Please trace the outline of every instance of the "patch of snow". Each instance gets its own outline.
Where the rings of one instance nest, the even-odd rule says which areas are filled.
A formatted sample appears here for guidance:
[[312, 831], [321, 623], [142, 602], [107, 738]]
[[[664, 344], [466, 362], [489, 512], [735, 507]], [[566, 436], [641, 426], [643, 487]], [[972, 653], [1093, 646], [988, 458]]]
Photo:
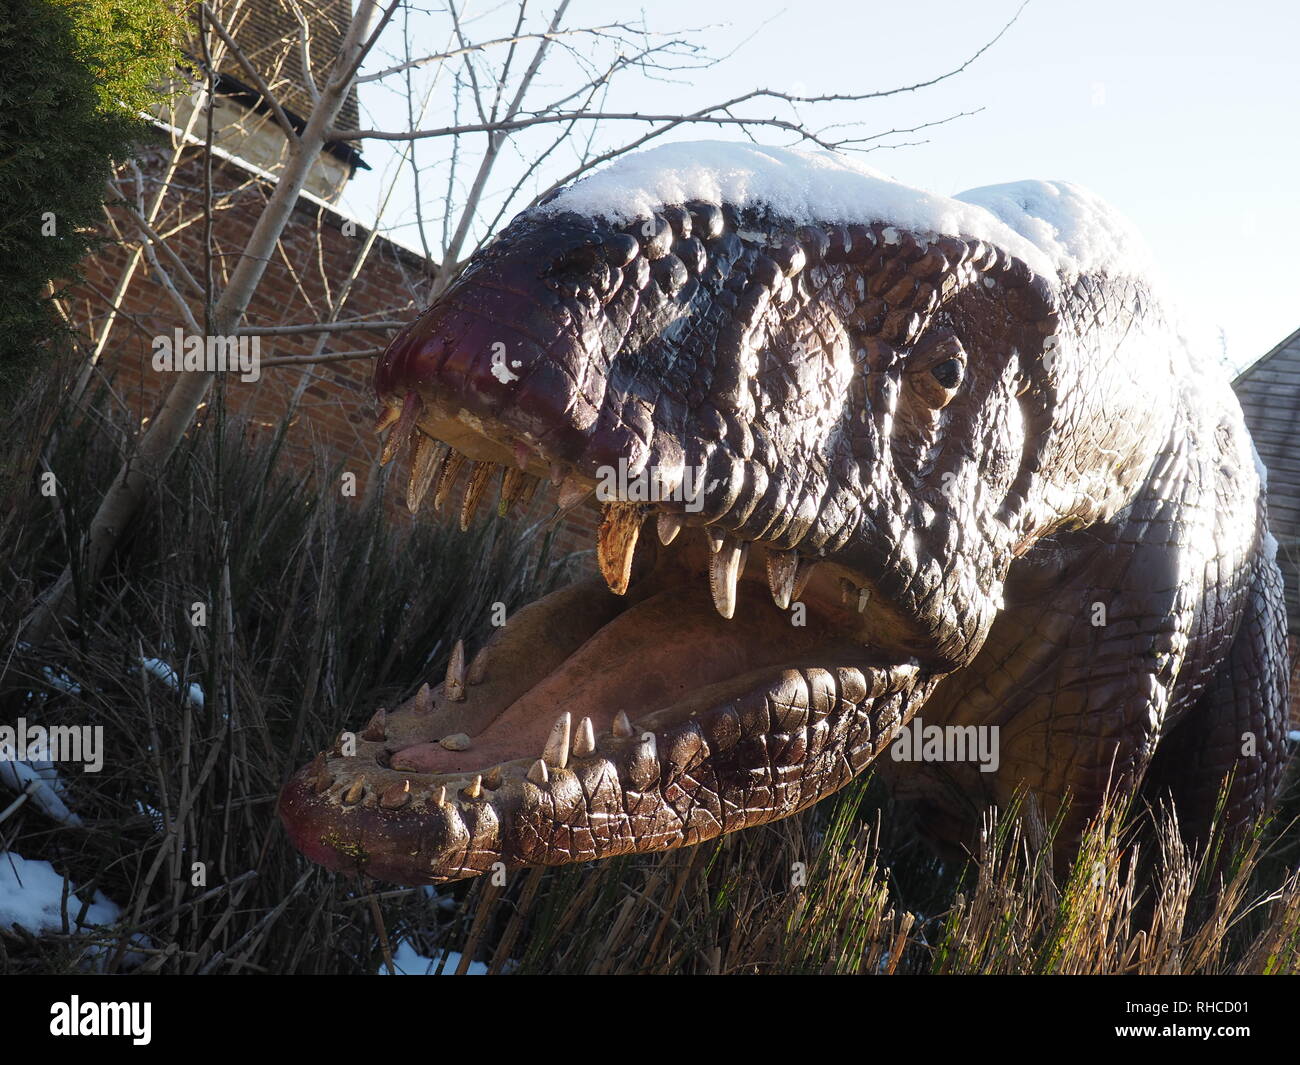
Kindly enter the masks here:
[[[175, 669], [163, 660], [156, 658], [143, 658], [142, 663], [147, 672], [166, 683], [176, 690], [181, 690], [181, 679]], [[195, 707], [200, 708], [204, 706], [204, 693], [201, 687], [196, 683], [190, 683], [186, 693], [189, 700]]]
[[1057, 264], [1058, 272], [1067, 275], [1090, 273], [1149, 277], [1155, 272], [1149, 247], [1129, 221], [1099, 197], [1083, 187], [1064, 181], [1027, 180], [976, 188], [957, 194], [956, 199], [982, 208], [1038, 248]]
[[[7, 929], [17, 924], [35, 935], [45, 931], [61, 931], [63, 927], [62, 912], [64, 880], [48, 862], [26, 859], [14, 852], [0, 852], [0, 924]], [[120, 908], [97, 890], [85, 915], [84, 926], [111, 925], [120, 918]], [[75, 927], [83, 903], [75, 894], [75, 888], [69, 884], [67, 907], [69, 927]]]
[[81, 693], [81, 687], [66, 674], [61, 671], [55, 671], [51, 666], [44, 666], [43, 671], [52, 687], [54, 687], [71, 694], [77, 694]]
[[[13, 851], [0, 851], [0, 926], [7, 930], [16, 924], [36, 936], [46, 932], [62, 933], [64, 926], [64, 878], [46, 861], [26, 859]], [[121, 918], [121, 908], [97, 889], [82, 918], [83, 901], [73, 884], [69, 883], [66, 900], [67, 926], [72, 931], [89, 931], [114, 924]], [[133, 933], [127, 941], [138, 950], [125, 950], [120, 961], [128, 968], [139, 966], [146, 958], [140, 951], [154, 948], [153, 940], [141, 933]], [[87, 946], [85, 957], [91, 969], [98, 969], [117, 949], [116, 944], [92, 943]]]
[[[441, 951], [437, 956], [432, 958], [421, 955], [407, 942], [401, 942], [393, 955], [393, 962], [396, 975], [428, 975], [437, 974], [439, 965], [445, 960], [442, 971], [442, 975], [454, 975], [461, 961], [462, 955], [455, 951]], [[485, 975], [488, 970], [488, 964], [471, 960], [466, 975]], [[388, 975], [387, 965], [381, 964], [378, 971], [380, 975]]]
[[47, 761], [20, 761], [10, 760], [14, 752], [5, 744], [0, 749], [0, 785], [18, 794], [26, 793], [37, 809], [58, 822], [68, 825], [79, 826], [82, 822], [78, 815], [71, 811], [64, 801], [66, 787], [54, 763]]
[[947, 235], [989, 241], [1024, 260], [1037, 274], [1071, 276], [1085, 270], [1146, 276], [1150, 256], [1130, 224], [1094, 194], [1066, 182], [1026, 181], [974, 189], [952, 199], [898, 182], [855, 159], [827, 151], [813, 152], [732, 142], [698, 141], [669, 144], [625, 156], [566, 189], [537, 210], [546, 214], [569, 211], [625, 223], [648, 217], [661, 206], [694, 200], [745, 207], [765, 207], [795, 223], [886, 223], [926, 235]]

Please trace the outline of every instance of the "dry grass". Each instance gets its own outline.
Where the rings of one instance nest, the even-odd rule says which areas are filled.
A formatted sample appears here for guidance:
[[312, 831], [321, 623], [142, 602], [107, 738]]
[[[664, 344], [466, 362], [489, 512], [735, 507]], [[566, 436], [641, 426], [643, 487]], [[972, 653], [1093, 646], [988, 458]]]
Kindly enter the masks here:
[[[313, 868], [289, 847], [275, 819], [274, 800], [286, 775], [339, 732], [441, 670], [454, 637], [483, 638], [491, 602], [524, 602], [562, 578], [541, 538], [488, 522], [466, 537], [435, 527], [400, 529], [381, 518], [382, 503], [317, 495], [316, 484], [337, 485], [336, 469], [290, 477], [275, 441], [248, 448], [240, 426], [215, 421], [191, 435], [106, 583], [79, 598], [79, 617], [66, 639], [35, 655], [15, 638], [32, 594], [57, 572], [122, 454], [114, 442], [130, 438], [96, 404], [93, 416], [70, 417], [50, 389], [7, 416], [9, 509], [0, 516], [0, 565], [10, 594], [0, 611], [4, 651], [0, 719], [105, 725], [107, 756], [103, 773], [64, 773], [85, 827], [58, 826], [27, 803], [0, 822], [0, 849], [51, 862], [84, 892], [97, 887], [124, 908], [119, 927], [36, 937], [0, 929], [0, 972], [72, 971], [92, 965], [112, 971], [209, 972], [375, 972], [401, 941], [430, 956], [451, 949], [496, 971], [621, 973], [912, 972], [1300, 972], [1300, 835], [1286, 819], [1300, 807], [1293, 785], [1282, 816], [1257, 831], [1230, 861], [1187, 851], [1168, 815], [1139, 841], [1129, 811], [1116, 805], [1093, 825], [1068, 871], [1054, 875], [1048, 858], [1053, 830], [1030, 810], [989, 819], [978, 853], [964, 867], [945, 866], [918, 845], [882, 788], [866, 778], [799, 817], [686, 850], [563, 869], [521, 871], [499, 887], [486, 878], [427, 892], [352, 881]], [[142, 657], [162, 657], [206, 694], [201, 706], [138, 667]], [[34, 488], [43, 461], [64, 487], [56, 506]], [[206, 627], [189, 624], [194, 601], [209, 607]], [[191, 883], [195, 861], [206, 864], [206, 886]]]

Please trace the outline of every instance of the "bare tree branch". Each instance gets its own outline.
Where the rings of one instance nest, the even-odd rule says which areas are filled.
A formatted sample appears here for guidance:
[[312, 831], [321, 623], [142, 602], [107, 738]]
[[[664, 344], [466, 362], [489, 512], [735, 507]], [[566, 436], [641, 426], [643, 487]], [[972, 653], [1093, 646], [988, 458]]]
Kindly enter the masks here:
[[210, 25], [230, 50], [262, 98], [270, 108], [277, 123], [284, 132], [292, 146], [298, 143], [298, 134], [281, 105], [258, 70], [236, 43], [223, 23], [209, 5], [205, 1], [200, 6]]

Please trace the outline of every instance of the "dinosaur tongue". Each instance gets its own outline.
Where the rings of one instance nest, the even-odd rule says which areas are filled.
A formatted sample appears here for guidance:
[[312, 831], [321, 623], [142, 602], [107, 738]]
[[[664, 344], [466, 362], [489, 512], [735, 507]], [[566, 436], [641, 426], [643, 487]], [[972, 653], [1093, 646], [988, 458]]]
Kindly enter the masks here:
[[416, 743], [393, 754], [392, 768], [418, 772], [449, 773], [522, 758], [535, 759], [541, 752], [558, 714], [568, 711], [575, 723], [588, 716], [597, 733], [610, 730], [620, 710], [633, 719], [681, 703], [695, 690], [793, 659], [826, 638], [819, 626], [791, 627], [790, 616], [773, 606], [764, 588], [742, 581], [737, 613], [744, 612], [744, 626], [720, 618], [707, 589], [693, 581], [662, 591], [626, 609], [599, 630], [550, 673], [542, 677], [471, 738], [469, 750], [451, 752], [436, 742]]

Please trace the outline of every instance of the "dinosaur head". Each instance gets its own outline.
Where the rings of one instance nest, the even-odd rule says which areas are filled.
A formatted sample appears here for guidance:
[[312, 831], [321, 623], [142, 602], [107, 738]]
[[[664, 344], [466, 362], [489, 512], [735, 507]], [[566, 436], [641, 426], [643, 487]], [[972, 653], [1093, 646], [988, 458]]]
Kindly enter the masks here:
[[704, 178], [646, 156], [566, 190], [517, 217], [386, 350], [375, 375], [390, 452], [407, 454], [410, 507], [452, 505], [465, 527], [491, 485], [504, 513], [548, 479], [558, 485], [561, 505], [600, 507], [596, 576], [518, 610], [481, 650], [456, 648], [444, 683], [421, 691], [300, 771], [283, 792], [280, 809], [296, 845], [316, 861], [409, 884], [454, 879], [504, 865], [555, 864], [684, 845], [792, 813], [836, 790], [880, 753], [943, 676], [971, 661], [999, 609], [1010, 563], [1069, 512], [1041, 483], [1054, 409], [1057, 277], [1044, 277], [1043, 253], [981, 208], [910, 190], [828, 157], [754, 149], [740, 178], [679, 147]]

